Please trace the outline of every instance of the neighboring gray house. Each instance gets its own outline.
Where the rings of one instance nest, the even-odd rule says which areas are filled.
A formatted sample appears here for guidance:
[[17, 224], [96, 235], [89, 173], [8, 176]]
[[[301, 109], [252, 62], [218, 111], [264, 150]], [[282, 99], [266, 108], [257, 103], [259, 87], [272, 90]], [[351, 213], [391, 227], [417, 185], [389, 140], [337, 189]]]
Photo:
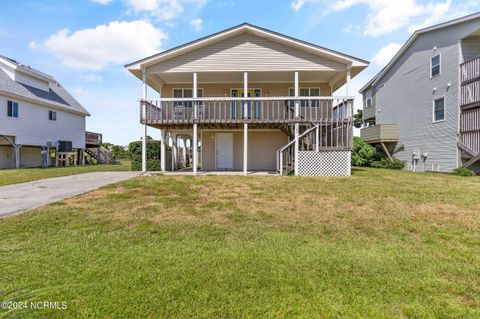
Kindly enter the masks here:
[[361, 130], [361, 135], [368, 143], [375, 145], [389, 155], [404, 161], [407, 169], [418, 171], [427, 171], [431, 170], [449, 172], [458, 167], [465, 166], [480, 172], [480, 13], [478, 13], [416, 31], [384, 69], [371, 80], [360, 90], [364, 98], [363, 121], [369, 126]]
[[83, 162], [83, 151], [85, 147], [85, 119], [89, 114], [54, 78], [30, 67], [0, 55], [0, 168], [40, 167], [42, 166], [79, 164]]

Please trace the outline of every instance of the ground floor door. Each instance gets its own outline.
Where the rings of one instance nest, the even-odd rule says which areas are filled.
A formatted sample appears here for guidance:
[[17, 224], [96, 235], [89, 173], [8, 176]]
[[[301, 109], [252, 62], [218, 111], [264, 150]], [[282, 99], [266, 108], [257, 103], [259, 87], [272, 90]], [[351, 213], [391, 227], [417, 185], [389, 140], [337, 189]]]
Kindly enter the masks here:
[[215, 144], [216, 158], [216, 169], [221, 170], [229, 170], [233, 169], [233, 133], [215, 133]]

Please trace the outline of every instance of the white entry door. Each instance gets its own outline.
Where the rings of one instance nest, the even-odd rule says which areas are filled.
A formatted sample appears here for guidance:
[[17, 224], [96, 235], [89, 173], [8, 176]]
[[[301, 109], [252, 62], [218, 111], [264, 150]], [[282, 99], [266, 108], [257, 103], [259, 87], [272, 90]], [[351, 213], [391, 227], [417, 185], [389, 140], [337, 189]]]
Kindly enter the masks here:
[[233, 169], [233, 133], [215, 133], [216, 147], [216, 169], [222, 170], [226, 170]]

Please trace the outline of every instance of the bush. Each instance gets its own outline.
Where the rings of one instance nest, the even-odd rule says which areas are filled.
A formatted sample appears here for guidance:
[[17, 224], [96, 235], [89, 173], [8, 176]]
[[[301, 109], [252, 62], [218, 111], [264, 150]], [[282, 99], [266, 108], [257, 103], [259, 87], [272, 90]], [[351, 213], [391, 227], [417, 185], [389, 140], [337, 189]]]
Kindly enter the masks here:
[[362, 138], [358, 137], [353, 137], [352, 160], [352, 165], [357, 166], [370, 166], [373, 161], [375, 160], [375, 156], [376, 152], [375, 148], [365, 142]]
[[[161, 165], [160, 152], [161, 150], [160, 145], [160, 141], [156, 140], [147, 140], [147, 171], [157, 171], [161, 170]], [[134, 141], [129, 144], [128, 149], [130, 154], [131, 160], [131, 165], [132, 171], [140, 171], [142, 167], [142, 141]]]
[[464, 167], [460, 167], [460, 168], [455, 169], [453, 173], [458, 176], [466, 177], [475, 176], [476, 174], [475, 172], [469, 169]]
[[382, 159], [376, 160], [371, 162], [371, 167], [374, 168], [394, 169], [400, 170], [404, 168], [404, 163], [401, 161], [393, 157], [393, 161], [385, 157], [380, 158]]

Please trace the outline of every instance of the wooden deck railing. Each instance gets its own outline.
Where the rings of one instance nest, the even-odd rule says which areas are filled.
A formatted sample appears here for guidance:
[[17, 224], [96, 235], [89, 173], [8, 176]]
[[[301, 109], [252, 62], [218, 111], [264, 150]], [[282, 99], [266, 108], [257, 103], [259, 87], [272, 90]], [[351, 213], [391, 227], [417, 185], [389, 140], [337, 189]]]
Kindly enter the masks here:
[[460, 81], [461, 85], [460, 102], [460, 106], [465, 106], [480, 103], [480, 56], [464, 62], [460, 66]]
[[90, 145], [99, 146], [102, 144], [102, 134], [98, 133], [90, 132], [86, 131], [85, 134], [85, 141], [86, 145]]
[[460, 142], [471, 150], [476, 153], [480, 153], [480, 109], [474, 109], [476, 110], [463, 111], [460, 116]]
[[[229, 123], [312, 123], [342, 120], [351, 120], [353, 116], [353, 98], [341, 97], [310, 97], [294, 98], [290, 97], [226, 98], [214, 98], [181, 99], [167, 98], [156, 100], [141, 100], [140, 115], [141, 123], [152, 125], [166, 125], [200, 123], [206, 123], [211, 124], [220, 123], [224, 124]], [[295, 117], [295, 103], [299, 103], [299, 114]]]

